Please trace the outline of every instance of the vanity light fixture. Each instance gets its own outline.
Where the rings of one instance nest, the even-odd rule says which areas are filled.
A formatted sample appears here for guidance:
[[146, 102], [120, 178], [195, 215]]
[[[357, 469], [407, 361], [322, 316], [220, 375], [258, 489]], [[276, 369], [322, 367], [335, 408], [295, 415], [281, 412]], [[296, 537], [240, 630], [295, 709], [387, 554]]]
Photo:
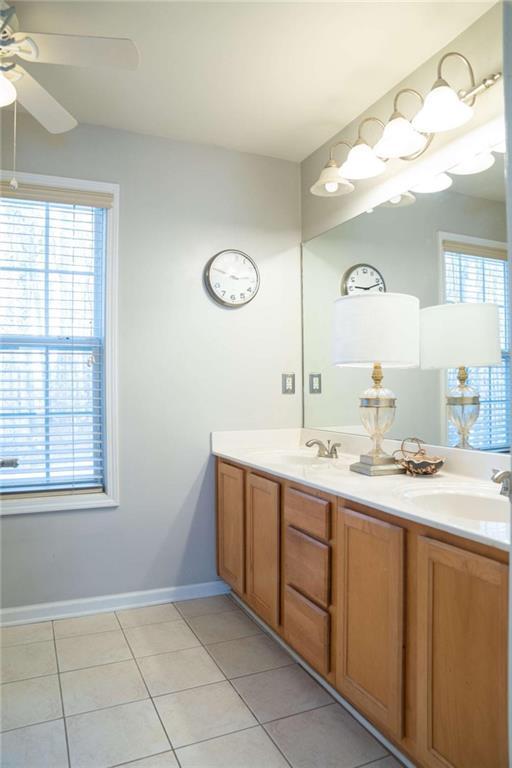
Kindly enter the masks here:
[[349, 150], [353, 147], [348, 142], [340, 141], [331, 146], [329, 154], [329, 158], [328, 162], [322, 171], [317, 181], [310, 187], [310, 192], [316, 196], [329, 197], [338, 196], [352, 192], [354, 189], [354, 185], [341, 175], [340, 169], [334, 158], [334, 150], [341, 145], [347, 146]]
[[[448, 52], [440, 59], [437, 70], [437, 78], [430, 92], [425, 99], [424, 105], [413, 119], [412, 124], [419, 132], [434, 133], [442, 132], [456, 128], [464, 124], [470, 120], [473, 114], [474, 95], [468, 99], [468, 94], [473, 92], [476, 87], [476, 83], [473, 69], [469, 61], [463, 54], [456, 52]], [[442, 76], [443, 65], [447, 59], [452, 57], [458, 57], [467, 67], [470, 79], [470, 87], [469, 92], [457, 93]]]
[[456, 429], [459, 437], [456, 447], [470, 449], [469, 434], [478, 418], [480, 409], [480, 397], [478, 391], [468, 383], [468, 367], [485, 367], [501, 364], [499, 324], [499, 310], [497, 305], [489, 303], [455, 303], [427, 307], [420, 311], [420, 330], [421, 368], [426, 369], [458, 368], [457, 385], [448, 392], [446, 399], [448, 417]]
[[449, 175], [445, 173], [440, 173], [431, 177], [416, 185], [412, 189], [413, 192], [418, 193], [425, 194], [438, 192], [446, 190], [452, 185], [453, 181]]
[[409, 158], [419, 152], [423, 151], [431, 137], [417, 131], [412, 124], [398, 109], [398, 99], [406, 93], [415, 95], [423, 106], [423, 98], [419, 92], [410, 88], [405, 88], [398, 92], [395, 97], [393, 107], [393, 112], [384, 128], [382, 136], [374, 147], [374, 151], [377, 156], [384, 159], [399, 158]]
[[372, 439], [372, 446], [368, 453], [361, 455], [360, 461], [350, 466], [351, 471], [373, 476], [403, 473], [404, 469], [383, 449], [382, 442], [394, 419], [396, 407], [396, 398], [392, 391], [382, 386], [383, 375], [382, 368], [402, 368], [419, 367], [419, 300], [413, 296], [396, 293], [362, 293], [343, 296], [336, 300], [334, 317], [333, 364], [340, 367], [371, 368], [373, 385], [361, 394], [359, 411], [362, 423]]
[[377, 122], [384, 129], [384, 124], [379, 119], [372, 117], [368, 117], [362, 121], [359, 126], [358, 137], [352, 148], [350, 149], [346, 160], [340, 168], [341, 175], [346, 179], [357, 180], [372, 178], [381, 174], [385, 169], [385, 162], [377, 156], [372, 148], [362, 137], [362, 127], [371, 122]]
[[490, 151], [477, 154], [458, 164], [449, 170], [451, 174], [460, 175], [467, 175], [476, 174], [485, 171], [493, 165], [495, 161], [494, 155]]
[[[376, 177], [385, 170], [384, 162], [389, 159], [414, 160], [421, 156], [429, 147], [436, 133], [445, 131], [461, 126], [471, 118], [475, 101], [478, 96], [500, 80], [501, 72], [489, 75], [477, 83], [471, 63], [462, 53], [452, 51], [443, 55], [438, 64], [436, 81], [424, 100], [419, 92], [411, 88], [403, 88], [394, 97], [393, 112], [385, 126], [377, 117], [367, 117], [359, 124], [357, 141], [353, 145], [342, 139], [330, 148], [330, 158], [319, 179], [309, 188], [312, 194], [326, 197], [344, 194], [351, 191], [348, 180], [359, 180]], [[462, 60], [469, 72], [469, 89], [456, 92], [443, 77], [443, 64], [452, 57]], [[412, 120], [408, 120], [398, 108], [398, 99], [407, 93], [414, 95], [420, 100], [421, 107]], [[382, 136], [372, 148], [361, 136], [361, 128], [370, 121], [378, 123], [382, 129]], [[344, 144], [349, 147], [348, 158], [340, 168], [341, 180], [335, 178], [336, 163], [332, 156], [332, 150], [340, 144]], [[439, 188], [446, 189], [449, 185], [446, 174], [440, 174], [446, 185]], [[498, 145], [493, 151], [505, 151]], [[434, 192], [440, 189], [420, 190]]]

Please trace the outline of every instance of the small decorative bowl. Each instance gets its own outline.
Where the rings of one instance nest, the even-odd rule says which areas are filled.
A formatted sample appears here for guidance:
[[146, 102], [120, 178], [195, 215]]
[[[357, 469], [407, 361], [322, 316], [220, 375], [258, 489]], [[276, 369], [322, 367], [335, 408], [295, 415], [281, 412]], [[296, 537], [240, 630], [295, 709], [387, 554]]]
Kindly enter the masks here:
[[[443, 457], [427, 455], [425, 450], [422, 446], [426, 443], [418, 438], [414, 437], [410, 437], [403, 440], [401, 444], [401, 448], [395, 451], [393, 455], [398, 464], [403, 467], [408, 475], [413, 476], [430, 476], [436, 474], [444, 464], [445, 460]], [[417, 445], [417, 450], [407, 450], [406, 443], [412, 443]]]

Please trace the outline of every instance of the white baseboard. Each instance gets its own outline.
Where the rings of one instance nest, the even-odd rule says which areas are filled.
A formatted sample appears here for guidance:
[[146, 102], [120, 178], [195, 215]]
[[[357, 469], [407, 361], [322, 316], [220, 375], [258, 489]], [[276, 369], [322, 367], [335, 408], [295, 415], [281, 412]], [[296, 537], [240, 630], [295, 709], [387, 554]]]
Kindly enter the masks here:
[[71, 600], [61, 601], [8, 608], [1, 608], [0, 613], [0, 625], [5, 626], [49, 620], [130, 608], [147, 606], [156, 604], [218, 595], [227, 593], [231, 590], [222, 580], [157, 589], [123, 593]]
[[[416, 768], [416, 766], [407, 758], [369, 721], [365, 718], [304, 660], [273, 630], [233, 592], [231, 592], [232, 597], [239, 606], [268, 634], [292, 656], [297, 663], [301, 666], [342, 706], [367, 730], [384, 746], [403, 763], [406, 768]], [[370, 764], [367, 768], [371, 768]]]

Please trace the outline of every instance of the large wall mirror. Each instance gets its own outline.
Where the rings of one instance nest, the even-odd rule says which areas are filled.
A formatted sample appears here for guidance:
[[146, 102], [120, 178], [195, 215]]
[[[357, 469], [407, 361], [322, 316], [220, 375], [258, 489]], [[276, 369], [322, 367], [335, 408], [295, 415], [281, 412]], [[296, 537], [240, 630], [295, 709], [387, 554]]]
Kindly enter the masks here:
[[[464, 175], [450, 175], [452, 185], [443, 191], [415, 194], [380, 206], [356, 217], [303, 244], [304, 411], [305, 427], [365, 434], [358, 413], [359, 395], [369, 384], [369, 373], [367, 369], [339, 368], [332, 365], [332, 347], [334, 302], [341, 294], [344, 275], [355, 265], [368, 265], [349, 276], [354, 284], [374, 288], [382, 275], [387, 291], [418, 296], [422, 308], [445, 303], [487, 302], [499, 305], [501, 361], [498, 365], [469, 369], [469, 375], [480, 391], [480, 414], [471, 431], [471, 444], [474, 449], [499, 452], [510, 451], [511, 402], [508, 271], [504, 163], [504, 157], [499, 146], [492, 154], [494, 163], [485, 170]], [[398, 439], [413, 435], [435, 445], [456, 445], [457, 434], [447, 418], [446, 393], [455, 380], [456, 369], [430, 370], [387, 370], [384, 381], [397, 395], [396, 419], [387, 437]], [[444, 344], [440, 333], [438, 345]]]

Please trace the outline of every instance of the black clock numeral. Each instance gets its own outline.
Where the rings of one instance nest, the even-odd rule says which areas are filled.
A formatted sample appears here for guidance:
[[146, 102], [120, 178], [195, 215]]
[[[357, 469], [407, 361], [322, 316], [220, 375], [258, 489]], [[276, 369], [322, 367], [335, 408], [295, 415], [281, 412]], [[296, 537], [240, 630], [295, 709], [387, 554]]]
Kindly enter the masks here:
[[249, 286], [247, 289], [247, 292], [250, 293], [252, 292], [252, 287]]
[[240, 299], [243, 299], [241, 300], [245, 299], [245, 293], [241, 292], [243, 293], [240, 293]]
[[226, 292], [226, 290], [222, 290], [221, 293], [222, 296], [224, 296]]
[[236, 300], [236, 296], [233, 294], [231, 294], [230, 298], [232, 301]]
[[220, 287], [220, 282], [219, 284], [218, 282], [214, 284], [214, 288], [217, 289], [221, 288]]

